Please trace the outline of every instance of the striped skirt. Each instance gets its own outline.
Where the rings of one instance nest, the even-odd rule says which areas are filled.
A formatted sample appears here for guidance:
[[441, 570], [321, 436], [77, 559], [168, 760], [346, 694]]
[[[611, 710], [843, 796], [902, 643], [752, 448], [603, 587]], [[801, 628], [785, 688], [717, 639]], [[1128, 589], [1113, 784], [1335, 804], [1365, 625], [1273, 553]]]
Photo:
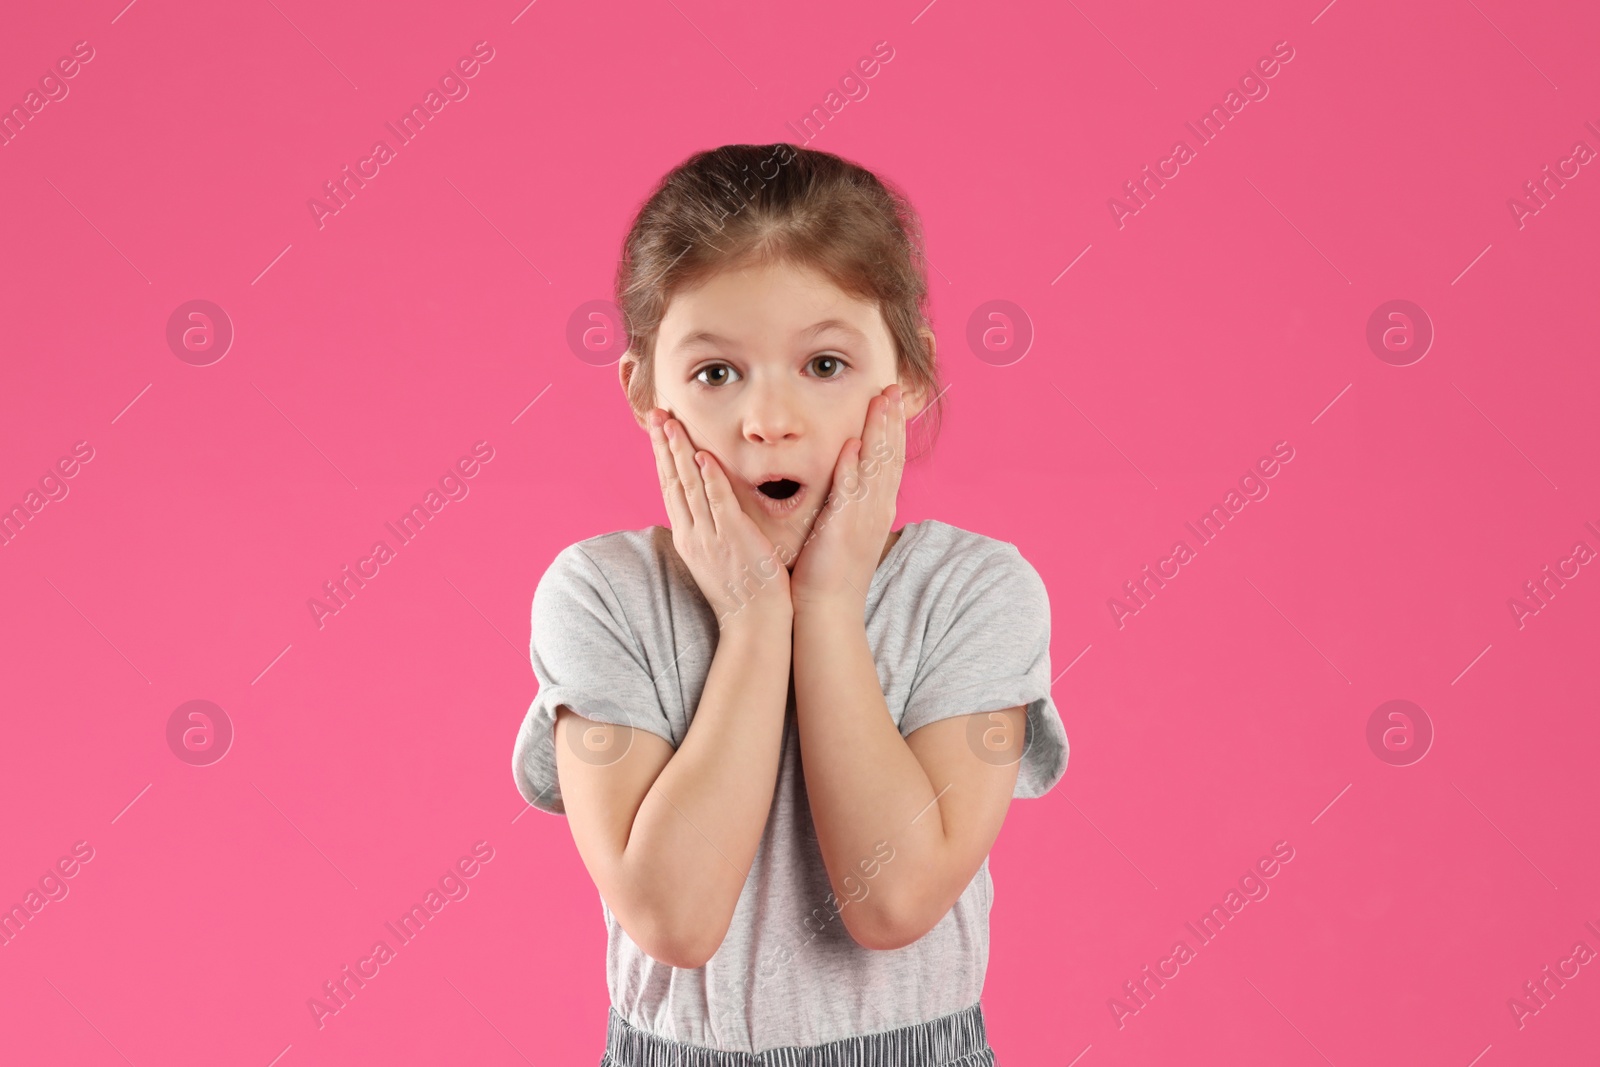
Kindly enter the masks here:
[[967, 1009], [923, 1023], [808, 1047], [793, 1046], [770, 1049], [760, 1053], [735, 1052], [679, 1043], [633, 1027], [614, 1008], [610, 1011], [606, 1047], [598, 1067], [996, 1067], [995, 1054], [987, 1043], [981, 1003]]

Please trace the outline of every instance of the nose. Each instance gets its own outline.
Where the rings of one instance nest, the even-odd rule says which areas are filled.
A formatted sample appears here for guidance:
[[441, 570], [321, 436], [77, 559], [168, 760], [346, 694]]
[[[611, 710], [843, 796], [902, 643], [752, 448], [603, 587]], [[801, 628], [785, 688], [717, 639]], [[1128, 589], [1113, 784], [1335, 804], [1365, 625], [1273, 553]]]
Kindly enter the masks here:
[[783, 383], [770, 382], [756, 383], [746, 392], [747, 404], [743, 417], [743, 433], [748, 441], [769, 443], [793, 439], [799, 436], [802, 428], [802, 415], [798, 408], [798, 400]]

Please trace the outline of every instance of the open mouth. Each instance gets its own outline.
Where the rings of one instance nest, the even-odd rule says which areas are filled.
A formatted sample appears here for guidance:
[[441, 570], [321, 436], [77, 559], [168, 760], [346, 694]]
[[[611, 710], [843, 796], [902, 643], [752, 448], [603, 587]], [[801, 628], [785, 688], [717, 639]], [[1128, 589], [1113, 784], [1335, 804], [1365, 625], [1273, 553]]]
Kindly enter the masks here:
[[797, 481], [785, 478], [780, 478], [765, 482], [757, 487], [762, 494], [773, 500], [786, 500], [795, 495], [802, 488]]
[[808, 491], [805, 485], [797, 480], [781, 476], [766, 479], [756, 485], [758, 503], [772, 516], [783, 516], [799, 508], [808, 495]]

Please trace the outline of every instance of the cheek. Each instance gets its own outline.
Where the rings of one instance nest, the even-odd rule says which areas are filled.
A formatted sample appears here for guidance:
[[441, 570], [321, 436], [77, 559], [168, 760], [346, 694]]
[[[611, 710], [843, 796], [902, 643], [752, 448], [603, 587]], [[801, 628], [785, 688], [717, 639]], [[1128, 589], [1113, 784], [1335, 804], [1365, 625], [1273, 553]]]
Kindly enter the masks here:
[[711, 451], [718, 455], [726, 455], [724, 436], [720, 431], [715, 414], [696, 404], [692, 398], [679, 395], [661, 395], [659, 405], [678, 421], [687, 436], [688, 443], [695, 449]]
[[849, 404], [841, 438], [841, 442], [852, 437], [860, 437], [863, 433], [871, 402], [879, 393], [875, 390], [852, 398], [852, 402]]

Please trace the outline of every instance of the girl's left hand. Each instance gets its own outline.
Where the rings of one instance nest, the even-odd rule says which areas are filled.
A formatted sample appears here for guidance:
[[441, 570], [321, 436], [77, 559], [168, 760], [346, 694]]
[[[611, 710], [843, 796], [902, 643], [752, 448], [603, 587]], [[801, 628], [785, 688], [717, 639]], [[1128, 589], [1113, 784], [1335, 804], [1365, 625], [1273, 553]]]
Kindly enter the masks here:
[[862, 437], [846, 440], [835, 466], [829, 496], [814, 523], [791, 574], [790, 590], [795, 611], [827, 604], [845, 604], [864, 612], [867, 592], [893, 526], [898, 492], [905, 461], [906, 421], [903, 390], [894, 383], [869, 402]]

